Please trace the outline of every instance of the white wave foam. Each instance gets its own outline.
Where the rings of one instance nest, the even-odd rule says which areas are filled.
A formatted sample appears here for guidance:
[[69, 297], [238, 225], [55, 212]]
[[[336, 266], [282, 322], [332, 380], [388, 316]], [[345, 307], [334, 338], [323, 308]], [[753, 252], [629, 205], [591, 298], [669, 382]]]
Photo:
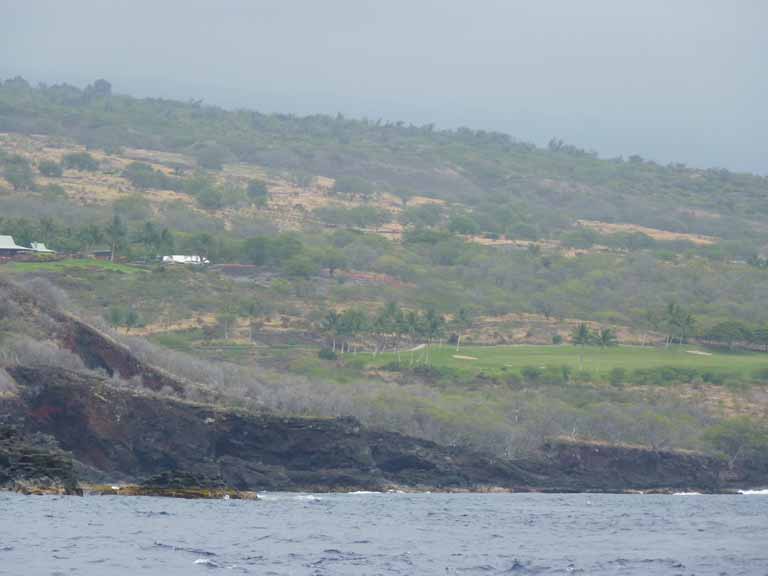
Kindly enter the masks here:
[[703, 494], [699, 492], [676, 492], [678, 493], [673, 493], [674, 496], [700, 496]]
[[743, 495], [768, 495], [768, 489], [759, 489], [755, 490], [740, 490], [739, 493]]
[[220, 567], [219, 564], [214, 561], [210, 559], [203, 558], [199, 558], [194, 561], [195, 566], [196, 565], [201, 565], [206, 566], [212, 568], [216, 568]]

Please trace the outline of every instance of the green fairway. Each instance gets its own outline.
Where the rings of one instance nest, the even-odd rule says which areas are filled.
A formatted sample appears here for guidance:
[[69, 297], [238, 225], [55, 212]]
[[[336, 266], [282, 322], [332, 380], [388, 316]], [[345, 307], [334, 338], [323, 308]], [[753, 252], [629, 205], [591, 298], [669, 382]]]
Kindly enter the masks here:
[[[523, 346], [462, 346], [457, 353], [455, 346], [433, 346], [429, 352], [430, 363], [437, 367], [445, 367], [468, 372], [493, 372], [516, 371], [528, 367], [543, 369], [568, 365], [574, 371], [583, 370], [593, 373], [605, 375], [615, 368], [622, 368], [628, 371], [661, 367], [690, 368], [702, 371], [737, 373], [743, 375], [749, 375], [760, 369], [768, 369], [768, 354], [753, 352], [728, 353], [707, 351], [693, 345], [673, 346], [666, 348], [623, 346], [604, 348], [593, 346], [582, 347], [569, 345], [527, 345]], [[401, 352], [401, 363], [425, 361], [426, 350], [422, 349], [413, 352]], [[369, 359], [370, 366], [382, 366], [398, 359], [394, 353], [385, 353]]]
[[9, 271], [27, 272], [40, 270], [51, 271], [64, 271], [72, 269], [95, 269], [126, 273], [144, 272], [143, 269], [118, 263], [108, 261], [92, 259], [65, 259], [67, 260], [32, 262], [10, 262], [3, 267]]

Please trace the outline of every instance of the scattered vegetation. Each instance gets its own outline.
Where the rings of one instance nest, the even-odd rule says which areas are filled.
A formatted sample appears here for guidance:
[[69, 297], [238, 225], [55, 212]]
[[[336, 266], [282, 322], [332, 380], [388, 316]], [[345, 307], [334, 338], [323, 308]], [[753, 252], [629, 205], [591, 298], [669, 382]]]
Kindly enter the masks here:
[[[356, 416], [367, 423], [454, 444], [470, 444], [508, 455], [533, 449], [547, 436], [562, 434], [610, 441], [704, 449], [738, 459], [764, 453], [764, 396], [768, 335], [766, 231], [761, 222], [768, 213], [768, 178], [654, 163], [638, 157], [603, 159], [555, 139], [543, 149], [498, 133], [462, 128], [454, 130], [317, 115], [304, 118], [118, 95], [103, 78], [82, 90], [69, 85], [33, 86], [17, 77], [0, 84], [0, 231], [23, 245], [41, 241], [62, 254], [53, 261], [11, 262], [1, 266], [21, 280], [44, 276], [67, 290], [83, 313], [107, 322], [141, 356], [195, 381], [234, 404], [288, 413]], [[69, 362], [39, 328], [30, 327], [14, 307], [0, 300], [2, 334], [28, 334], [32, 341], [16, 344], [2, 338], [3, 361]], [[167, 253], [196, 254], [213, 261], [214, 267], [163, 266], [156, 257]], [[61, 150], [48, 158], [34, 146], [19, 146], [20, 138], [56, 138]], [[115, 262], [69, 257], [96, 249], [109, 250]], [[480, 346], [476, 343], [546, 343], [552, 346]], [[166, 347], [154, 347], [138, 337], [145, 334]], [[193, 352], [197, 359], [171, 352], [168, 347]]]

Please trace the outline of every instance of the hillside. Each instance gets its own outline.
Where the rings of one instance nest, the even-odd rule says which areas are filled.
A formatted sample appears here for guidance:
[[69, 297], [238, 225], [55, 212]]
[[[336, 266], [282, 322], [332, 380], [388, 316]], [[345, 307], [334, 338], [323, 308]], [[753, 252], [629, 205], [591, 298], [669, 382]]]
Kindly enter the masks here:
[[[448, 130], [325, 116], [296, 117], [113, 94], [103, 80], [82, 90], [68, 85], [32, 87], [18, 77], [0, 84], [0, 231], [24, 245], [40, 240], [59, 254], [0, 262], [0, 278], [66, 296], [72, 311], [96, 324], [140, 358], [186, 380], [195, 400], [233, 403], [292, 415], [353, 416], [376, 429], [393, 430], [449, 445], [471, 446], [503, 455], [530, 454], [556, 436], [726, 453], [723, 436], [739, 432], [755, 455], [765, 448], [761, 420], [768, 406], [768, 346], [767, 178], [752, 175], [654, 164], [637, 157], [607, 160], [554, 139], [545, 150], [501, 134], [466, 129]], [[24, 324], [11, 306], [2, 320], [4, 364], [26, 354], [48, 366], [73, 361], [51, 344], [45, 330]], [[480, 346], [553, 345], [551, 360], [523, 354], [509, 361]], [[160, 265], [159, 255], [199, 254], [213, 263], [204, 267]], [[591, 335], [581, 348], [568, 345], [582, 327]], [[115, 262], [91, 259], [93, 250], [112, 250]], [[609, 356], [620, 359], [603, 367], [582, 360]], [[491, 359], [476, 369], [464, 369], [478, 357]], [[685, 357], [682, 363], [663, 353], [677, 350]], [[125, 378], [153, 379], [139, 370]], [[643, 372], [644, 352], [655, 358]], [[595, 343], [602, 332], [607, 352]], [[456, 344], [477, 349], [451, 351]]]

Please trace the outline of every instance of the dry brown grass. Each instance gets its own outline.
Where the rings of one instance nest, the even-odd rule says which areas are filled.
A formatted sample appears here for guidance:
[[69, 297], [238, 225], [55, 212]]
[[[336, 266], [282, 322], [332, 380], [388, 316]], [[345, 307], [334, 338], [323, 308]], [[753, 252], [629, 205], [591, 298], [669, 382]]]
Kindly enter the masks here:
[[692, 234], [673, 232], [632, 224], [618, 223], [609, 223], [591, 220], [577, 220], [577, 224], [585, 228], [591, 229], [602, 234], [631, 233], [642, 233], [656, 240], [663, 241], [687, 241], [699, 245], [709, 245], [717, 243], [719, 239], [715, 237], [696, 234]]
[[551, 344], [552, 335], [558, 334], [567, 342], [574, 329], [583, 322], [593, 331], [598, 331], [603, 328], [611, 328], [622, 344], [658, 344], [664, 341], [664, 335], [609, 323], [569, 318], [546, 317], [542, 314], [528, 313], [513, 313], [497, 316], [481, 316], [474, 320], [473, 327], [464, 334], [468, 342], [479, 344], [508, 344], [512, 343], [527, 344]]

